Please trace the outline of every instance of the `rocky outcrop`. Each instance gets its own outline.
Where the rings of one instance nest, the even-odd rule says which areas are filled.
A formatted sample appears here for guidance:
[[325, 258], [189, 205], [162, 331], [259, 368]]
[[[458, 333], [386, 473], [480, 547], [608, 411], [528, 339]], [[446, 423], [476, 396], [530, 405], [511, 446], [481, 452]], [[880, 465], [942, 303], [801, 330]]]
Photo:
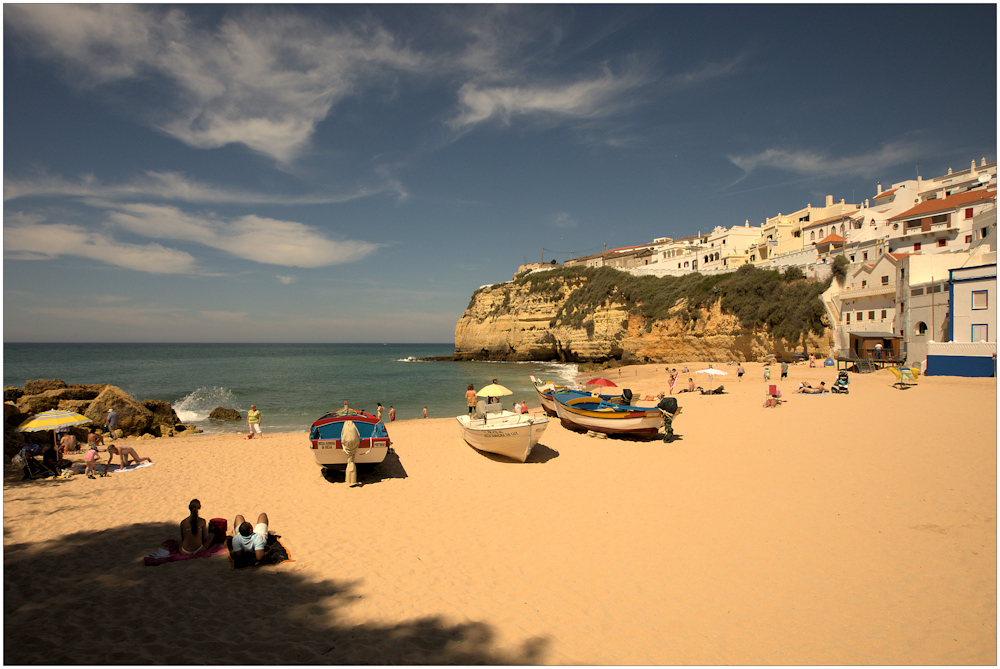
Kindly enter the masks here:
[[455, 359], [482, 360], [598, 362], [614, 359], [625, 362], [752, 361], [771, 353], [789, 357], [796, 352], [826, 355], [833, 344], [828, 330], [821, 336], [811, 334], [793, 344], [774, 337], [767, 328], [747, 329], [735, 315], [723, 314], [718, 300], [708, 309], [689, 310], [683, 300], [677, 303], [666, 319], [647, 324], [645, 317], [631, 312], [629, 305], [609, 300], [589, 311], [578, 327], [554, 322], [572, 289], [566, 285], [559, 294], [531, 292], [530, 285], [512, 282], [478, 290], [455, 328]]
[[171, 436], [185, 429], [168, 402], [157, 400], [144, 400], [139, 402], [119, 388], [108, 384], [71, 384], [56, 379], [27, 381], [23, 389], [12, 387], [4, 387], [4, 453], [9, 458], [23, 446], [26, 434], [15, 431], [18, 426], [33, 415], [51, 409], [75, 411], [91, 419], [92, 423], [71, 427], [70, 432], [84, 444], [89, 429], [103, 427], [108, 410], [113, 407], [119, 416], [119, 436], [136, 436], [144, 434], [155, 436]]
[[237, 421], [241, 420], [241, 415], [237, 410], [220, 407], [218, 407], [212, 411], [209, 416], [210, 419], [221, 420]]

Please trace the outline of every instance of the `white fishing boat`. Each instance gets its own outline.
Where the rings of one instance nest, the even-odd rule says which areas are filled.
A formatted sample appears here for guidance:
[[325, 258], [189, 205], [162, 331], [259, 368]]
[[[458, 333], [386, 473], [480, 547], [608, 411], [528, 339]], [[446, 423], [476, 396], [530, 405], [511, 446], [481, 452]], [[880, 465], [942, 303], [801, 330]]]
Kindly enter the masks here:
[[501, 409], [499, 404], [487, 405], [491, 408], [496, 407], [493, 411], [485, 411], [486, 404], [479, 401], [475, 414], [458, 416], [457, 420], [464, 440], [476, 449], [500, 455], [524, 463], [548, 426], [548, 418], [544, 416], [534, 416], [530, 414], [519, 414]]
[[588, 431], [644, 437], [655, 437], [663, 422], [662, 414], [657, 407], [647, 408], [613, 404], [596, 397], [579, 397], [574, 394], [556, 392], [554, 396], [557, 414], [563, 426], [570, 430], [581, 431]]

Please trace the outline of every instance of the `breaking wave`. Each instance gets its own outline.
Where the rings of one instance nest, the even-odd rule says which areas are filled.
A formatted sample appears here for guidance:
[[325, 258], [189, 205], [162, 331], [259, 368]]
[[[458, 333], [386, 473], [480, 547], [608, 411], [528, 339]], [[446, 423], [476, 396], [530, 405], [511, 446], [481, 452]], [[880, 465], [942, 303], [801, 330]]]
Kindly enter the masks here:
[[218, 387], [201, 387], [174, 403], [172, 407], [182, 423], [190, 423], [207, 420], [211, 411], [218, 407], [237, 408], [235, 397], [229, 389]]

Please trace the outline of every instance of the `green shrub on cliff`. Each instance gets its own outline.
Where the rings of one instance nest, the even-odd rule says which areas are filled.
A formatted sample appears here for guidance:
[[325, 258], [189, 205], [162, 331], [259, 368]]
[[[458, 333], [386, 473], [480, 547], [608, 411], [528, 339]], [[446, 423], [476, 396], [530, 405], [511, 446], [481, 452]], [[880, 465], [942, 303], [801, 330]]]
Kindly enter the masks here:
[[592, 268], [576, 266], [521, 276], [514, 281], [515, 285], [528, 286], [528, 294], [557, 298], [566, 287], [571, 290], [550, 324], [583, 328], [586, 319], [600, 307], [612, 303], [621, 303], [631, 313], [644, 316], [647, 332], [655, 322], [669, 319], [674, 308], [685, 306], [674, 314], [686, 323], [703, 318], [703, 313], [719, 300], [723, 313], [736, 315], [746, 328], [768, 327], [775, 336], [792, 342], [810, 331], [820, 335], [825, 328], [822, 321], [825, 311], [819, 296], [829, 284], [805, 278], [801, 271], [786, 270], [784, 274], [747, 265], [732, 273], [707, 276], [697, 273], [673, 277], [634, 276], [609, 267]]

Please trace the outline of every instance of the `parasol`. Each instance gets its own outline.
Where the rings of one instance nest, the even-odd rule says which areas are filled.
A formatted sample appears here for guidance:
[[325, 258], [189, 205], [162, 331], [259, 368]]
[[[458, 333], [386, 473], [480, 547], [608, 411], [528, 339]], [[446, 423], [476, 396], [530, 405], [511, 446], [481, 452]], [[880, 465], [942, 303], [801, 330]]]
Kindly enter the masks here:
[[601, 377], [597, 377], [586, 382], [584, 385], [592, 385], [608, 387], [617, 387], [617, 384], [605, 378]]
[[68, 427], [90, 422], [90, 418], [72, 411], [53, 409], [36, 414], [17, 427], [15, 431], [24, 432], [32, 432], [48, 430], [57, 430], [62, 427]]
[[[727, 373], [723, 371], [711, 367], [709, 368], [700, 370], [696, 370], [695, 374], [700, 373], [705, 373], [711, 376], [718, 375], [727, 375]], [[710, 386], [709, 390], [711, 390], [711, 380], [710, 382]]]
[[496, 397], [513, 394], [513, 392], [504, 386], [497, 384], [489, 384], [477, 392], [477, 396], [482, 397]]

